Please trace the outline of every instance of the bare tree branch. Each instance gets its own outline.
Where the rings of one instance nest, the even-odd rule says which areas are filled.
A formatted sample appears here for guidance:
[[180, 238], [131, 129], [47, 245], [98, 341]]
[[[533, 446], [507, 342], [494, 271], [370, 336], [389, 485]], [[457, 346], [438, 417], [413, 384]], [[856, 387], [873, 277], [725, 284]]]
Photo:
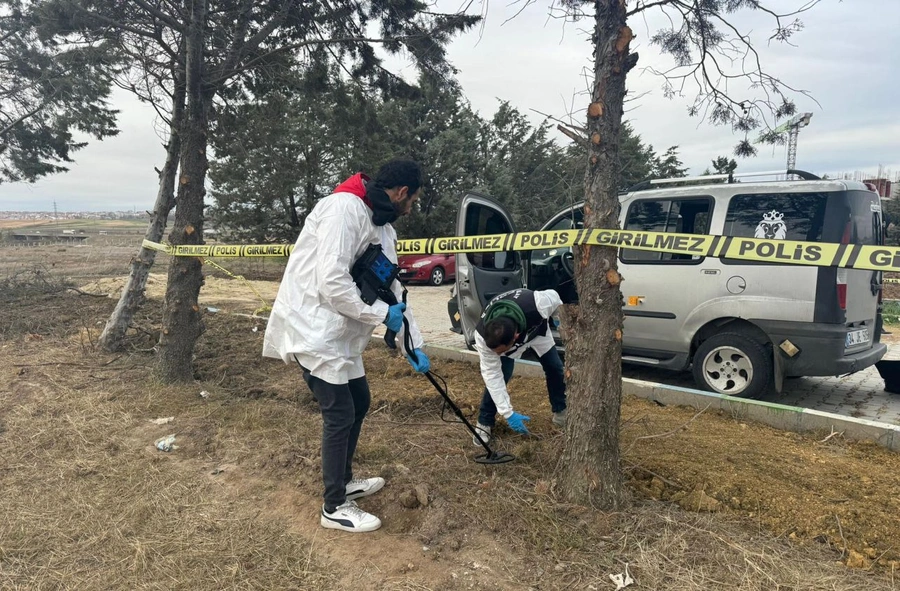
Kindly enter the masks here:
[[562, 124], [558, 124], [556, 129], [580, 145], [587, 147], [588, 145], [588, 138], [577, 133], [569, 129]]
[[184, 34], [185, 31], [184, 24], [171, 17], [170, 15], [150, 5], [144, 0], [130, 0], [143, 9], [149, 14], [174, 30]]
[[630, 17], [636, 14], [641, 13], [651, 8], [668, 4], [672, 2], [672, 0], [660, 0], [655, 2], [647, 3], [640, 4], [630, 11], [626, 12], [626, 17]]

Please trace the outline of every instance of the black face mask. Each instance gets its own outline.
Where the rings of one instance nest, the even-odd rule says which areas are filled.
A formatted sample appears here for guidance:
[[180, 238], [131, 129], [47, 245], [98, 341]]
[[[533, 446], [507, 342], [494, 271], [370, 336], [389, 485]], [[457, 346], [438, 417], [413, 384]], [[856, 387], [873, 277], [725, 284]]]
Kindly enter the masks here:
[[383, 189], [376, 187], [374, 182], [367, 187], [366, 196], [372, 206], [373, 212], [372, 218], [375, 225], [380, 226], [391, 223], [397, 219], [398, 213], [388, 194]]

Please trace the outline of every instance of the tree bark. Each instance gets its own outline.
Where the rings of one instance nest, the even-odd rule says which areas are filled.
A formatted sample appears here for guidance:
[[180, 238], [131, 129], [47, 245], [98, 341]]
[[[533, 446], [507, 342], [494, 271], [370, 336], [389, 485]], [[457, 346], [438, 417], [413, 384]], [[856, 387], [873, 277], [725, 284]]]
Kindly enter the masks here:
[[[166, 161], [159, 175], [159, 189], [151, 218], [144, 238], [154, 242], [161, 242], [169, 215], [175, 204], [175, 182], [181, 148], [181, 136], [179, 130], [184, 113], [185, 90], [184, 85], [184, 72], [176, 71], [169, 139], [166, 149]], [[116, 306], [100, 336], [99, 343], [106, 350], [112, 352], [121, 350], [124, 346], [124, 338], [135, 314], [145, 302], [144, 294], [149, 273], [155, 261], [156, 251], [149, 249], [141, 248], [137, 257], [132, 260], [129, 277]]]
[[[186, 40], [186, 53], [185, 68], [187, 105], [182, 132], [181, 170], [174, 225], [169, 240], [174, 245], [194, 245], [203, 243], [203, 216], [205, 189], [204, 185], [208, 167], [206, 152], [208, 143], [208, 119], [213, 93], [203, 82], [203, 49], [206, 14], [206, 0], [194, 0]], [[157, 375], [165, 383], [189, 381], [193, 379], [192, 357], [195, 344], [203, 329], [198, 301], [199, 292], [203, 281], [201, 260], [193, 257], [171, 257], [163, 313], [163, 328], [160, 336]]]
[[[623, 324], [621, 278], [617, 270], [617, 249], [608, 247], [586, 246], [574, 248], [579, 306], [565, 306], [562, 315], [568, 338], [566, 345], [566, 373], [569, 401], [566, 443], [557, 478], [562, 495], [569, 502], [594, 506], [606, 510], [616, 510], [628, 504], [619, 463], [619, 425], [622, 388], [621, 373], [621, 345]], [[627, 72], [636, 65], [637, 55], [628, 53], [632, 34], [626, 23], [625, 1], [621, 0], [599, 0], [595, 2], [594, 61], [595, 78], [591, 104], [588, 110], [589, 160], [585, 181], [585, 226], [589, 228], [617, 228], [620, 208], [618, 198], [618, 152]]]

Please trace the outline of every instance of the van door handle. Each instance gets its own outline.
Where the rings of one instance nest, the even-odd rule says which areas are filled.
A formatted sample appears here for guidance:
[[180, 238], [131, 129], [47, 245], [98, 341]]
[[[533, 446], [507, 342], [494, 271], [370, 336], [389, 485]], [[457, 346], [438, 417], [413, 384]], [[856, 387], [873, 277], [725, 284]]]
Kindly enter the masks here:
[[509, 277], [505, 277], [501, 279], [501, 285], [507, 285], [509, 281]]

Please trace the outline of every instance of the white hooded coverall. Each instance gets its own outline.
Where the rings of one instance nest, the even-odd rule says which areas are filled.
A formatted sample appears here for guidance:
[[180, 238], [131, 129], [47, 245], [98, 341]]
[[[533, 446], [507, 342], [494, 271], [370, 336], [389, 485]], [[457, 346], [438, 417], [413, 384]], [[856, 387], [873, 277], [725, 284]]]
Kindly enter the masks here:
[[[350, 273], [352, 265], [371, 243], [381, 244], [386, 257], [396, 264], [396, 233], [391, 224], [376, 226], [372, 221], [372, 211], [361, 198], [365, 194], [363, 185], [362, 193], [354, 186], [355, 193], [337, 192], [321, 200], [308, 216], [289, 259], [268, 323], [264, 339], [263, 356], [282, 359], [286, 363], [294, 363], [294, 358], [314, 376], [332, 384], [344, 384], [365, 374], [362, 357], [374, 328], [385, 321], [389, 305], [379, 300], [370, 306], [364, 303]], [[418, 349], [423, 346], [423, 340], [411, 312], [407, 308], [405, 315], [409, 322], [413, 346]], [[398, 301], [402, 301], [402, 287], [396, 280], [392, 287]], [[404, 342], [401, 330], [399, 342]], [[343, 183], [338, 192], [349, 184]]]

